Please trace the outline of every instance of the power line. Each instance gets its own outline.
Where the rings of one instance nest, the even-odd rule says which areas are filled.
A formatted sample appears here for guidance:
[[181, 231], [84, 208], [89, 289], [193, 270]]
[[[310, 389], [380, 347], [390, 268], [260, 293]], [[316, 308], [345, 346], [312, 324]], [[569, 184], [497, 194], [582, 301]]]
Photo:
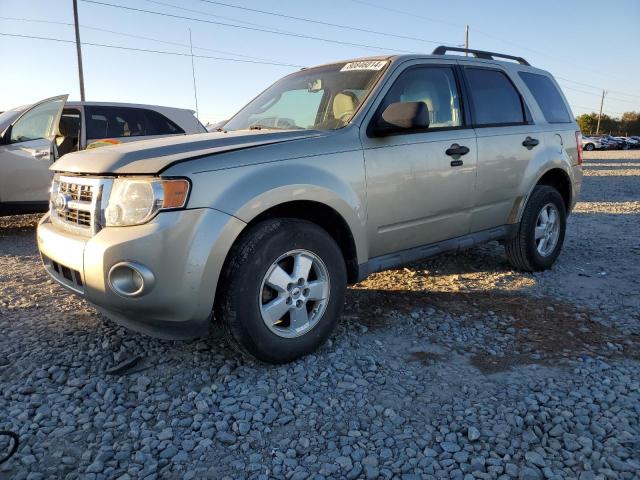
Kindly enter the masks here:
[[351, 31], [355, 31], [403, 39], [439, 45], [449, 42], [443, 42], [425, 39], [424, 38], [402, 35], [357, 27], [349, 25], [338, 24], [324, 21], [301, 17], [294, 16], [275, 12], [246, 7], [217, 1], [211, 0], [198, 0], [205, 3], [237, 9], [267, 15], [321, 25], [344, 29]]
[[[161, 54], [187, 57], [191, 57], [190, 53], [175, 52], [159, 50], [137, 48], [135, 47], [130, 47], [99, 43], [83, 42], [83, 45], [124, 50], [149, 53]], [[194, 55], [192, 57], [197, 58], [236, 62], [241, 63], [259, 64], [288, 67], [297, 67], [299, 66], [289, 64], [273, 62], [269, 62], [245, 59], [229, 58], [201, 55]], [[75, 44], [75, 41], [48, 37], [18, 34], [11, 34], [3, 32], [0, 32], [0, 36], [34, 39], [64, 43], [68, 43]]]
[[[474, 28], [473, 30], [478, 33], [494, 39], [506, 44], [512, 45], [555, 61], [567, 65], [571, 65], [576, 68], [591, 72], [603, 76], [616, 79], [621, 78], [602, 73], [602, 71], [588, 68], [583, 65], [580, 65], [569, 62], [565, 59], [558, 58], [550, 55], [548, 53], [539, 51], [526, 46], [515, 43], [510, 39], [505, 39], [484, 31]], [[363, 0], [351, 0], [352, 2], [365, 5], [371, 7], [380, 9], [415, 18], [421, 18], [433, 22], [463, 28], [465, 25], [425, 16], [413, 12], [376, 4]], [[614, 90], [608, 89], [608, 91], [624, 95], [640, 98], [640, 95]], [[588, 86], [602, 90], [602, 87]], [[585, 83], [581, 85], [587, 86]]]
[[[156, 38], [127, 33], [93, 26], [88, 26], [83, 24], [79, 28], [90, 30], [109, 33], [137, 39], [146, 40], [171, 45], [189, 48], [189, 44], [164, 40]], [[207, 51], [258, 60], [280, 63], [275, 60], [266, 58], [247, 55], [223, 50], [213, 49], [201, 46], [193, 45], [193, 49]], [[48, 24], [70, 26], [74, 26], [74, 23], [37, 19], [30, 19], [19, 17], [14, 17], [0, 16], [0, 20], [6, 20]], [[302, 68], [304, 65], [299, 65], [291, 64], [290, 66]]]
[[[236, 22], [240, 24], [244, 24], [264, 28], [271, 28], [266, 25], [250, 22], [236, 18], [224, 16], [217, 14], [215, 14], [201, 10], [187, 8], [183, 6], [165, 2], [157, 0], [143, 0], [143, 1], [154, 4], [172, 8], [193, 13], [196, 13], [215, 18], [218, 18], [231, 21]], [[283, 29], [277, 28], [273, 29], [280, 31], [287, 32], [289, 31]], [[295, 33], [296, 32], [288, 32], [291, 33]]]
[[156, 15], [217, 25], [233, 28], [241, 29], [286, 36], [313, 40], [355, 47], [406, 53], [415, 53], [411, 51], [399, 49], [394, 49], [373, 45], [341, 41], [321, 37], [274, 30], [270, 29], [231, 24], [198, 18], [189, 17], [162, 12], [158, 12], [115, 4], [91, 0], [80, 0], [84, 2], [98, 5]]

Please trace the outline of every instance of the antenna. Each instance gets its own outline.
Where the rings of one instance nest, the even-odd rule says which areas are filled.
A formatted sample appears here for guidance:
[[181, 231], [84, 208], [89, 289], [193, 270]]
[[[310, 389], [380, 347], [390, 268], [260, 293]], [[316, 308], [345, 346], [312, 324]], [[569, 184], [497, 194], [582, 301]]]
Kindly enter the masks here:
[[[469, 49], [469, 25], [466, 25], [465, 32], [465, 43], [464, 47], [466, 51], [467, 50]], [[468, 52], [465, 52], [465, 56], [468, 56]]]
[[197, 96], [197, 90], [195, 72], [194, 59], [192, 39], [192, 35], [191, 28], [189, 28], [190, 49], [192, 70], [193, 84], [195, 103], [196, 112], [196, 116], [199, 119], [198, 101]]

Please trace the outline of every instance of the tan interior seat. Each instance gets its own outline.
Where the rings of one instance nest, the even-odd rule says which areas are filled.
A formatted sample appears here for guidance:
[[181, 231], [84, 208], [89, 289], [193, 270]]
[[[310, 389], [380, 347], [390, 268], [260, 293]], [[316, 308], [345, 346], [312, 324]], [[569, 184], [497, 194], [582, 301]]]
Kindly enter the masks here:
[[352, 92], [344, 91], [335, 95], [333, 102], [333, 115], [336, 120], [345, 120], [354, 113], [357, 107], [358, 103], [357, 97]]

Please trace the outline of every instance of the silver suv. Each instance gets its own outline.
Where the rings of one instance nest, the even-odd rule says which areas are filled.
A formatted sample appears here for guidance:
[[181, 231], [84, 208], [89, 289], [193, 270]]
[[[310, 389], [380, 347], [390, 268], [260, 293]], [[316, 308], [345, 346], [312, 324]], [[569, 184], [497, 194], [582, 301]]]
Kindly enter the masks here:
[[221, 323], [231, 342], [241, 350], [269, 363], [288, 362], [314, 350], [326, 340], [340, 318], [347, 285], [360, 281], [373, 272], [492, 240], [503, 241], [508, 259], [517, 268], [529, 271], [551, 268], [562, 247], [567, 216], [576, 202], [582, 179], [581, 137], [568, 105], [552, 76], [520, 58], [469, 49], [470, 57], [446, 54], [451, 48], [439, 47], [430, 55], [390, 56], [345, 61], [297, 71], [276, 82], [230, 119], [219, 132], [146, 141], [69, 154], [55, 163], [50, 208], [38, 227], [38, 242], [45, 268], [53, 278], [97, 306], [106, 316], [135, 330], [166, 338], [187, 338], [206, 334], [213, 319]]

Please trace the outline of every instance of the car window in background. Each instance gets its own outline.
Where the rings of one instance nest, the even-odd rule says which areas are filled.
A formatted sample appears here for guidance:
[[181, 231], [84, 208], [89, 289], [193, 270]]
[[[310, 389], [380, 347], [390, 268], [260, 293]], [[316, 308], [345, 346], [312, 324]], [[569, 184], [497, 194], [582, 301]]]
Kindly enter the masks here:
[[146, 133], [149, 135], [182, 134], [186, 133], [183, 129], [166, 117], [158, 112], [151, 110], [145, 109], [141, 110], [145, 116], [147, 124], [147, 132], [152, 131], [155, 133]]
[[519, 75], [528, 87], [540, 107], [547, 122], [552, 123], [567, 123], [571, 122], [571, 117], [567, 109], [560, 93], [549, 77], [543, 75], [526, 72], [519, 72]]
[[65, 99], [62, 98], [58, 100], [48, 101], [34, 107], [26, 113], [14, 123], [10, 134], [9, 143], [16, 143], [39, 139], [52, 137], [55, 133], [56, 129], [55, 121]]
[[87, 122], [87, 139], [119, 138], [140, 136], [161, 135], [182, 134], [184, 130], [160, 113], [150, 110], [130, 107], [94, 106], [85, 107]]
[[519, 94], [507, 76], [501, 71], [489, 69], [471, 68], [466, 68], [465, 72], [471, 95], [474, 124], [480, 126], [494, 126], [520, 124], [525, 123], [525, 114], [522, 100]]
[[386, 95], [380, 107], [380, 112], [392, 103], [421, 102], [425, 103], [429, 110], [430, 120], [429, 128], [438, 128], [457, 127], [461, 125], [459, 97], [456, 83], [452, 68], [446, 67], [421, 67], [409, 69], [400, 75]]

